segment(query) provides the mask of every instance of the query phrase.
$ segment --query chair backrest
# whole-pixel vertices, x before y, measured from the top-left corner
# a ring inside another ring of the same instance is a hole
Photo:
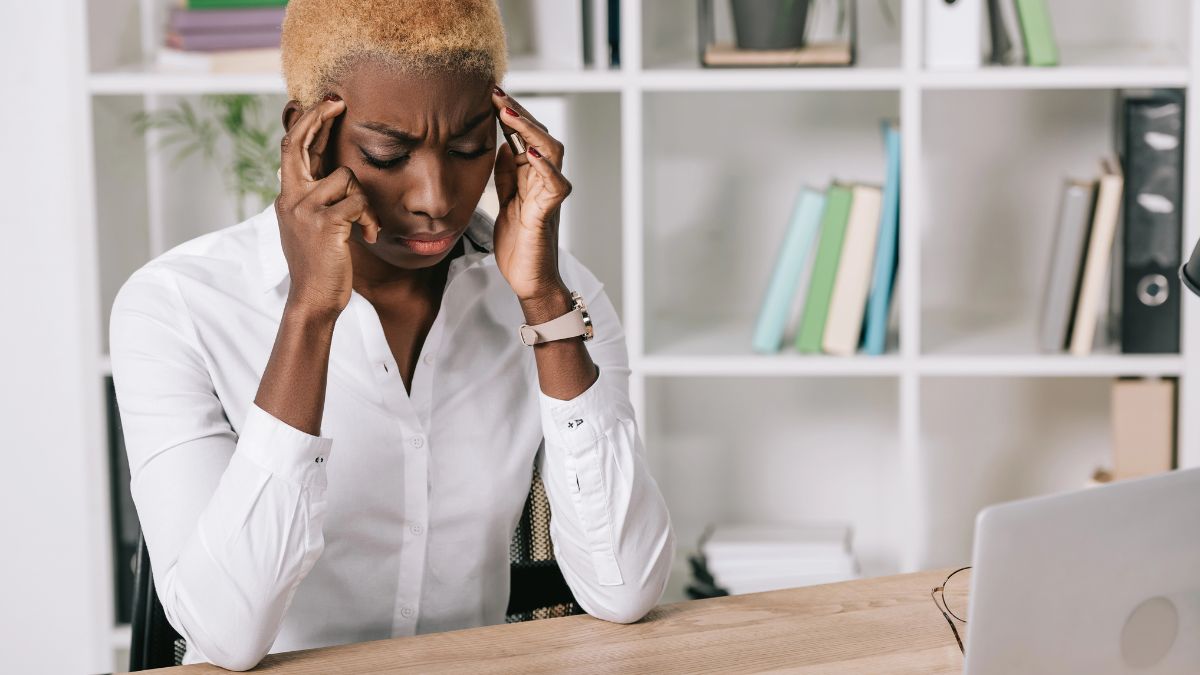
[[[539,473],[534,468],[530,492],[510,546],[510,595],[505,621],[514,622],[556,617],[582,613],[555,560],[549,534],[550,508]],[[130,672],[181,665],[187,643],[169,623],[155,590],[149,555],[143,537],[139,537],[131,625]]]

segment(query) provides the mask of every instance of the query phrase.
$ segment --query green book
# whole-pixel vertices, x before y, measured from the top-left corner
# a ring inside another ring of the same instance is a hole
[[[287,5],[287,0],[186,0],[186,5],[187,9],[196,10],[246,8],[278,7]]]
[[[1059,64],[1058,48],[1054,37],[1048,8],[1045,0],[1015,0],[1023,38],[1027,63],[1032,66],[1055,66]]]
[[[812,275],[796,341],[796,349],[805,353],[821,353],[823,335],[852,201],[851,186],[834,183],[829,189],[821,222],[818,248],[813,266]]]

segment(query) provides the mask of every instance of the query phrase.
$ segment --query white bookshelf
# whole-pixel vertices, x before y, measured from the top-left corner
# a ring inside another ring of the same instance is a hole
[[[975,512],[987,503],[1079,487],[1108,454],[1108,382],[1116,376],[1179,376],[1181,411],[1200,408],[1200,311],[1185,297],[1182,355],[1125,356],[1107,349],[1087,358],[1037,354],[1031,331],[1060,178],[1091,175],[1096,158],[1110,149],[1113,89],[1174,86],[1192,92],[1200,76],[1200,20],[1191,0],[1049,0],[1065,65],[1051,69],[985,67],[973,72],[932,72],[922,67],[921,1],[888,0],[898,25],[884,22],[873,0],[860,0],[860,64],[854,68],[711,70],[697,68],[694,0],[623,0],[622,68],[611,70],[511,72],[503,86],[515,96],[564,95],[574,102],[575,173],[573,249],[605,282],[624,320],[632,369],[631,388],[649,455],[680,535],[676,577],[666,599],[680,599],[686,555],[707,520],[849,519],[867,573],[894,573],[968,561]],[[102,372],[107,372],[106,317],[118,285],[146,259],[200,233],[235,223],[219,183],[195,162],[168,172],[163,155],[127,130],[128,112],[214,91],[259,93],[282,105],[284,87],[277,76],[179,75],[131,65],[158,43],[157,0],[91,2],[90,137],[94,138],[102,324],[95,327]],[[822,186],[831,178],[879,182],[883,179],[879,118],[899,118],[902,130],[901,262],[889,352],[883,357],[760,356],[748,350],[750,329],[796,190],[804,182]],[[1193,415],[1179,414],[1179,465],[1200,467],[1200,433]],[[1197,181],[1187,181],[1184,254],[1199,235]],[[1186,153],[1187,176],[1200,172],[1200,143],[1191,142]],[[1186,138],[1200,138],[1200,111],[1189,105]],[[97,580],[111,580],[109,551],[97,551]],[[105,626],[115,649],[128,644],[128,628]],[[107,530],[107,514],[97,514],[95,526]]]

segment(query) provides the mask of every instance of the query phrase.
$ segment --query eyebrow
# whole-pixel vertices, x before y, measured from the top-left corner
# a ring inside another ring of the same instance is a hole
[[[420,139],[414,135],[379,122],[365,121],[357,124],[357,126],[390,137],[398,143],[406,145],[416,145]],[[492,115],[492,111],[488,109],[468,120],[461,131],[452,134],[451,138],[459,138],[471,132]]]

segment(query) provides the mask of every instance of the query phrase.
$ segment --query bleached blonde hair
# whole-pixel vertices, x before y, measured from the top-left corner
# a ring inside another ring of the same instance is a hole
[[[407,72],[426,73],[441,69],[493,78],[498,84],[507,70],[507,49],[504,30],[496,0],[289,0],[282,29],[282,69],[289,97],[308,107],[318,102],[348,71],[361,57],[372,58]]]

